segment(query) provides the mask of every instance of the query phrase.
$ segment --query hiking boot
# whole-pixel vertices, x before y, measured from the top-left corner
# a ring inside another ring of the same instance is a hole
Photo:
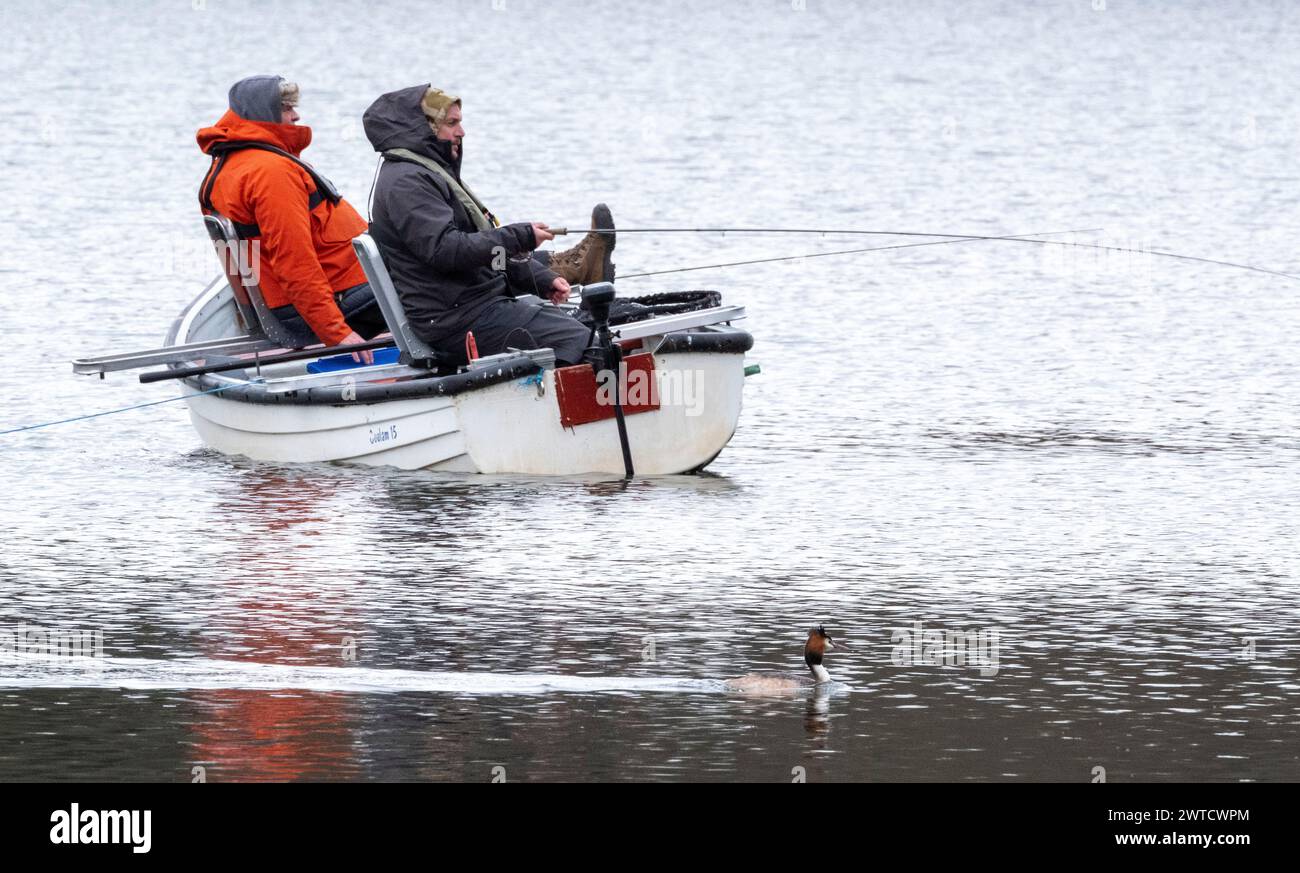
[[[588,233],[580,243],[565,251],[552,254],[548,267],[571,284],[585,285],[603,281],[614,281],[614,266],[610,258],[616,242],[612,216],[608,206],[602,203],[594,208],[592,214],[592,232]],[[595,232],[596,228],[606,232]]]

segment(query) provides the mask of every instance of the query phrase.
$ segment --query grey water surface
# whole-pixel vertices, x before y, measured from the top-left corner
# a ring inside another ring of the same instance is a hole
[[[620,282],[623,295],[712,287],[746,308],[761,374],[748,380],[738,433],[705,475],[648,479],[471,477],[333,466],[260,464],[203,449],[180,402],[0,436],[0,642],[72,630],[99,636],[102,658],[0,652],[0,780],[473,780],[856,780],[1300,780],[1300,558],[1296,555],[1300,434],[1300,279],[1129,252],[978,241],[647,277]],[[310,158],[363,212],[375,163],[359,117],[380,92],[428,81],[465,98],[466,179],[499,216],[581,228],[594,202],[607,201],[621,227],[777,226],[996,234],[1089,231],[1050,238],[1232,261],[1298,275],[1300,6],[1274,2],[685,2],[256,3],[196,0],[142,4],[4,2],[0,59],[0,430],[175,397],[174,387],[73,376],[72,357],[158,346],[172,318],[217,270],[198,218],[196,186],[206,167],[193,133],[222,114],[227,86],[244,75],[274,71],[300,82]],[[916,237],[624,234],[614,255],[620,274],[916,242]],[[832,692],[758,697],[727,692],[720,680],[755,671],[801,673],[803,637],[816,622],[852,648],[828,655]],[[926,631],[975,633],[982,662],[930,663]]]

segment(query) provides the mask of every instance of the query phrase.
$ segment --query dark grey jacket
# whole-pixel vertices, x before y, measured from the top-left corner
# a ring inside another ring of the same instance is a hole
[[[378,176],[373,197],[371,230],[415,331],[430,343],[439,344],[462,337],[483,309],[496,298],[525,293],[546,293],[555,275],[527,254],[537,246],[531,224],[517,223],[481,233],[441,175],[410,161],[384,160]],[[363,114],[364,130],[376,151],[404,148],[437,161],[460,180],[460,160],[451,158],[450,143],[438,142],[422,111],[420,102],[429,85],[420,85],[382,95]],[[506,270],[495,269],[493,263],[504,249]]]

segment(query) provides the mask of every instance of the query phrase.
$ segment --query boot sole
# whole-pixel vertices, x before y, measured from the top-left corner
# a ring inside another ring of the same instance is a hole
[[[614,267],[611,256],[616,244],[616,234],[602,234],[606,243],[602,264],[602,281],[614,281]],[[592,217],[593,227],[615,230],[612,214],[607,205],[600,202],[593,210]]]

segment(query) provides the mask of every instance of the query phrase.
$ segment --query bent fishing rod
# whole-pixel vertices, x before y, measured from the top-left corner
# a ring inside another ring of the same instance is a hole
[[[969,239],[943,239],[920,242],[813,253],[757,259],[717,264],[678,268],[629,274],[617,277],[621,279],[626,279],[745,265],[809,259],[859,253],[941,245],[950,245],[978,241]],[[1019,240],[1037,236],[1090,232],[1097,229],[1045,232],[1004,237],[1010,240]]]
[[[1051,234],[997,235],[952,234],[909,231],[888,231],[836,228],[683,227],[651,228],[595,228],[585,231],[563,228],[547,228],[555,236],[577,233],[620,234],[635,233],[726,233],[853,235],[925,237],[938,238],[945,242],[980,241],[1012,241],[1047,246],[1058,246],[1157,256],[1247,270],[1280,277],[1300,282],[1300,276],[1267,268],[1233,262],[1152,249],[1141,249],[1090,243],[1037,239]],[[910,247],[900,245],[821,253],[825,256]],[[749,262],[739,262],[717,266],[735,266],[747,263],[765,263],[769,258]],[[769,260],[791,260],[818,255],[775,258]],[[680,272],[711,267],[698,267],[664,272]]]

